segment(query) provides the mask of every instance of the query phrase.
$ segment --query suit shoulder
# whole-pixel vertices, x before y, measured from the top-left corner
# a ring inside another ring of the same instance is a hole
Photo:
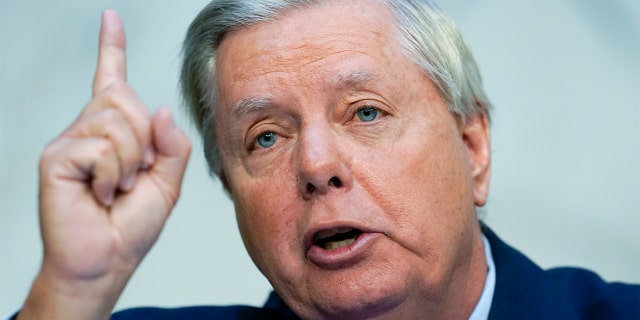
[[[595,273],[591,271],[579,268],[574,268],[565,267],[561,268],[556,268],[546,271],[559,291],[566,297],[577,312],[582,315],[584,319],[632,319],[640,317],[640,285],[622,283],[620,282],[607,282]]]
[[[141,307],[123,310],[113,314],[111,320],[168,320],[211,319],[229,320],[256,319],[271,319],[275,320],[284,318],[278,310],[238,305],[239,306],[195,306],[175,308]]]

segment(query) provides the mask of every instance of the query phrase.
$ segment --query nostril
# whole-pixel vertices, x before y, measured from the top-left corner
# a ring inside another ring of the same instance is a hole
[[[342,184],[339,178],[334,176],[329,181],[329,186],[333,186],[337,188],[339,188],[343,185]]]
[[[309,193],[313,193],[315,190],[315,186],[313,184],[309,183],[307,185],[307,192]]]

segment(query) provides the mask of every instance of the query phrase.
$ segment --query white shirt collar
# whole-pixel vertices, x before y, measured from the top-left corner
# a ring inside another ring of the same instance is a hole
[[[488,319],[495,288],[496,275],[494,262],[489,242],[487,238],[483,235],[482,235],[487,266],[488,270],[482,293],[472,313],[469,318],[469,320],[484,320]]]

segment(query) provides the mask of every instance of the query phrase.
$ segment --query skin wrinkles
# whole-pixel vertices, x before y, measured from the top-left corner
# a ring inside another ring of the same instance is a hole
[[[256,113],[266,108],[271,104],[272,104],[271,100],[268,96],[266,97],[257,97],[243,98],[237,103],[233,106],[232,119],[241,120],[242,117]]]
[[[322,85],[323,91],[332,90],[336,92],[336,103],[331,100],[329,109],[330,117],[336,118],[336,123],[331,126],[331,130],[344,130],[350,132],[359,144],[367,144],[372,145],[379,141],[382,135],[397,136],[403,126],[390,126],[387,121],[398,121],[394,119],[383,119],[390,117],[399,112],[390,101],[398,100],[392,96],[386,99],[381,92],[389,90],[374,83],[378,79],[384,79],[384,76],[373,75],[372,71],[358,71],[343,73],[333,77],[338,84]],[[232,141],[237,141],[234,153],[247,156],[246,147],[250,145],[259,133],[270,131],[276,132],[279,136],[276,145],[268,150],[258,150],[258,152],[275,152],[267,159],[282,159],[283,149],[291,150],[290,140],[294,140],[300,138],[296,132],[300,132],[301,127],[314,127],[317,120],[302,119],[293,113],[292,108],[285,103],[276,102],[271,98],[250,97],[242,99],[234,105],[231,115],[234,120],[229,123],[236,123],[231,130]],[[354,117],[356,110],[365,106],[372,106],[379,109],[379,118],[370,123],[362,123]],[[255,132],[257,133],[248,135],[239,132]],[[262,157],[260,161],[266,160]]]
[[[427,313],[439,318],[467,318],[480,294],[486,273],[483,248],[474,205],[474,194],[488,184],[488,178],[473,168],[488,166],[488,160],[480,151],[488,142],[487,132],[459,122],[448,110],[436,87],[402,52],[401,46],[394,40],[395,30],[370,21],[393,21],[387,8],[369,0],[332,1],[292,11],[276,21],[234,31],[221,43],[218,61],[219,87],[225,100],[216,111],[216,128],[222,159],[222,176],[235,204],[239,228],[250,256],[288,305],[304,318],[346,317],[356,319],[368,316],[380,318],[423,318]],[[347,267],[327,270],[307,259],[304,238],[310,229],[336,223],[376,231],[364,254]],[[281,127],[290,131],[271,148],[241,153],[236,145],[242,130],[234,126],[246,120],[229,121],[235,104],[242,99],[268,97],[270,102],[250,117],[267,121],[264,129]],[[371,122],[345,121],[357,108],[353,100],[377,105],[385,114]],[[326,45],[312,53],[301,50],[269,55],[276,48],[293,48],[316,41]],[[327,21],[327,28],[304,28],[305,21]],[[327,182],[333,175],[341,180],[342,188],[328,187]],[[330,33],[336,30],[345,36],[328,41]],[[317,187],[313,194],[306,193],[307,182]],[[314,63],[290,65],[300,59]],[[366,76],[348,85],[359,73]],[[285,34],[277,39],[266,35]]]
[[[295,71],[301,67],[310,67],[321,62],[326,59],[332,58],[339,62],[341,56],[352,53],[367,55],[367,51],[359,49],[362,39],[371,39],[382,44],[381,49],[385,50],[386,45],[381,32],[364,28],[359,28],[359,34],[355,35],[335,25],[326,25],[318,29],[316,24],[303,22],[287,28],[280,29],[277,38],[270,35],[264,35],[274,40],[267,44],[257,43],[244,39],[238,44],[242,47],[255,46],[257,50],[240,59],[240,57],[231,57],[230,63],[234,65],[234,74],[238,77],[234,79],[220,79],[220,83],[226,83],[230,81],[249,81],[253,78],[280,72],[285,73]],[[260,24],[238,30],[234,30],[228,33],[226,37],[231,37],[235,34],[255,31],[259,32]],[[336,42],[345,43],[346,46],[339,49],[331,45]],[[289,43],[285,40],[293,37],[300,38],[296,43]],[[281,20],[285,19],[296,11],[283,13]],[[371,11],[371,7],[360,7],[361,12]],[[269,65],[273,70],[263,70],[259,66]],[[216,65],[217,70],[224,66],[217,60]],[[321,21],[325,18],[313,18],[309,21]],[[317,52],[325,52],[324,57],[317,56]],[[304,37],[308,33],[317,33],[310,37]],[[333,49],[330,53],[326,52],[329,48]],[[313,76],[312,72],[305,76]]]
[[[313,68],[314,65],[319,64],[328,59],[340,60],[340,57],[349,54],[357,54],[368,55],[365,51],[357,50],[360,39],[347,35],[342,35],[328,32],[323,40],[310,39],[302,45],[291,46],[284,44],[275,44],[271,46],[246,57],[240,61],[233,61],[232,64],[237,65],[235,73],[236,77],[233,81],[248,81],[254,78],[268,75],[272,73],[285,73],[296,72],[298,68],[303,67]],[[352,45],[347,49],[335,50],[322,57],[318,57],[317,52],[331,48],[331,43],[342,42]],[[273,69],[269,70],[255,67],[268,64]],[[243,29],[240,31],[232,31],[229,36],[238,32],[243,32],[248,30]],[[286,34],[279,37],[286,38]],[[312,76],[311,73],[306,76]]]
[[[371,201],[380,202],[379,207],[390,208],[394,212],[407,212],[404,204],[406,200],[406,190],[388,190],[382,191],[376,187],[385,181],[394,178],[392,174],[386,175],[382,172],[375,172],[376,164],[371,167],[361,171],[357,179],[363,183],[363,188],[368,191]],[[404,168],[399,171],[411,171],[410,167],[415,167],[415,163],[411,163],[412,157],[417,161],[426,161],[421,157],[416,158],[403,154],[407,151],[413,148],[409,146],[401,146],[394,144],[392,148],[393,152],[401,155],[398,157],[404,160]],[[446,216],[448,213],[441,208],[437,207],[432,211],[436,217],[428,223],[439,224],[439,220],[446,221]],[[433,203],[438,204],[442,202],[453,202],[464,201],[464,194],[455,194],[451,200],[445,201],[441,198],[434,199]],[[398,227],[404,232],[412,228],[412,223],[409,218],[406,222]],[[418,248],[407,246],[407,249],[419,255],[423,254]],[[421,179],[418,183],[425,184],[433,184],[435,182],[427,179]],[[439,184],[445,185],[451,181],[434,181]],[[415,192],[411,197],[423,197],[425,196]],[[442,156],[439,154],[424,155],[427,157],[437,157]],[[456,161],[460,161],[455,159],[447,159],[442,162]],[[430,219],[433,215],[425,214],[425,219]],[[435,167],[431,170],[443,170],[443,168]],[[392,232],[389,236],[393,238],[396,232]],[[424,175],[417,174],[418,178]],[[428,162],[433,163],[433,161],[425,160]],[[434,189],[438,188],[437,184]],[[429,258],[425,255],[424,258]]]

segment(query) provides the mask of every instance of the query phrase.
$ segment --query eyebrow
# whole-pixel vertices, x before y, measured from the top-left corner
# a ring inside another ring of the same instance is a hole
[[[234,105],[232,113],[233,117],[238,118],[245,116],[249,114],[257,112],[264,109],[272,104],[272,100],[267,97],[252,97],[248,98],[244,98],[239,101]]]
[[[375,81],[378,77],[371,71],[363,70],[365,71],[356,71],[337,74],[333,77],[332,82],[336,84],[336,87],[340,90],[355,89],[359,89],[370,83]],[[247,98],[243,98],[234,105],[232,111],[232,116],[236,118],[240,118],[247,115],[258,112],[274,104],[270,97],[249,97]]]
[[[358,71],[343,73],[334,76],[333,83],[335,83],[339,89],[359,89],[368,84],[378,79],[378,78],[373,72],[366,70]]]

